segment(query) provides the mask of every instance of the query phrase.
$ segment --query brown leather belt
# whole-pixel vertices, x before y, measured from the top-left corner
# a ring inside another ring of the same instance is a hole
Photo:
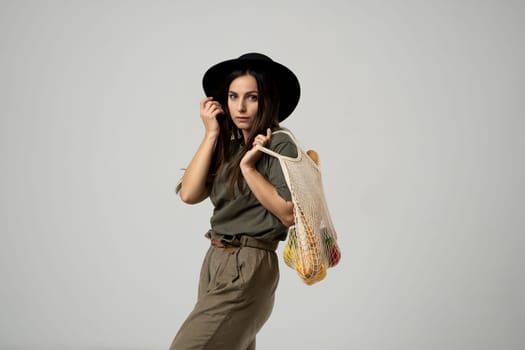
[[[276,251],[279,241],[266,241],[255,238],[250,236],[244,235],[237,235],[233,236],[223,235],[217,233],[212,230],[210,230],[205,236],[210,239],[212,246],[219,248],[223,248],[227,249],[229,253],[233,254],[236,248],[245,247],[249,247],[272,251]]]
[[[218,248],[223,248],[227,250],[230,254],[234,254],[235,252],[235,248],[241,247],[239,246],[232,245],[230,244],[226,244],[220,240],[216,239],[211,239],[211,245]]]

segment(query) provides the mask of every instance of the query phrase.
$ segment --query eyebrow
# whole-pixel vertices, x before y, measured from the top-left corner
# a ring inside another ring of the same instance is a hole
[[[258,94],[258,91],[256,90],[252,90],[254,91],[248,91],[244,94],[251,94],[255,93]],[[238,94],[237,92],[233,91],[230,90],[229,93]]]

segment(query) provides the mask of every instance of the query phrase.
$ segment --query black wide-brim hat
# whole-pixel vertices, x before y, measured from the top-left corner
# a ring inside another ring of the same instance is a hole
[[[290,115],[298,104],[300,96],[300,84],[295,74],[285,66],[260,53],[248,53],[242,55],[238,58],[221,62],[213,66],[207,70],[203,77],[203,86],[206,96],[217,98],[224,83],[227,76],[233,71],[238,70],[252,69],[269,73],[275,81],[280,99],[279,117],[279,121],[282,121]]]

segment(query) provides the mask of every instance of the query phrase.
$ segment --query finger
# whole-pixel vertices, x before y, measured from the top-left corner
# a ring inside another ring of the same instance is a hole
[[[272,132],[270,128],[268,128],[267,131],[266,135],[267,139],[270,139],[272,134]]]
[[[218,102],[214,105],[216,109],[223,113],[224,113],[224,111],[220,103],[219,104]]]
[[[200,103],[201,108],[204,108],[205,107],[207,103],[213,99],[213,97],[205,97],[207,98],[202,99]]]
[[[218,108],[211,112],[212,114],[211,116],[214,118],[215,118],[219,115],[223,113],[222,110],[223,109]]]
[[[215,101],[214,101],[210,103],[217,107],[221,107],[221,104],[219,102]]]
[[[263,145],[267,143],[269,140],[268,136],[267,136],[260,134],[254,138]]]
[[[212,110],[212,108],[220,108],[221,106],[218,102],[214,101],[213,102],[209,102],[208,105],[209,110]]]
[[[212,112],[216,111],[217,110],[221,110],[222,112],[222,106],[218,103],[213,103],[213,104],[209,106],[209,111]]]

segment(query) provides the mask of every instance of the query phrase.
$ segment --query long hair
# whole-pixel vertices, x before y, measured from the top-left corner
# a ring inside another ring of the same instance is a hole
[[[233,71],[225,80],[217,98],[218,102],[222,105],[225,112],[225,116],[219,116],[218,120],[220,127],[220,134],[213,155],[208,174],[207,186],[211,190],[214,179],[223,169],[226,162],[231,160],[231,173],[229,188],[230,197],[234,198],[234,185],[238,187],[240,193],[244,193],[244,179],[240,167],[240,163],[245,154],[251,149],[255,137],[259,134],[266,134],[266,131],[269,127],[272,131],[279,128],[279,109],[280,103],[278,89],[275,82],[267,72],[250,69]],[[258,93],[258,109],[256,117],[253,122],[251,130],[245,144],[243,135],[240,129],[236,127],[232,120],[230,112],[228,108],[228,98],[229,86],[234,79],[246,75],[250,75],[254,77],[257,83]]]

